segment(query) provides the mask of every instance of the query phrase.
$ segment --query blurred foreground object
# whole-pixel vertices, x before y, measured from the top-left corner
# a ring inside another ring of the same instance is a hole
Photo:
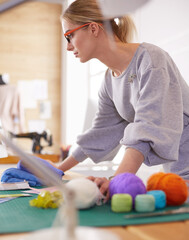
[[[51,193],[52,192],[46,191],[45,190],[41,192],[36,199],[34,199],[30,200],[30,206],[40,208],[58,208],[63,202],[63,197],[61,192],[59,191],[55,191]]]
[[[123,16],[136,10],[141,7],[148,2],[150,1],[148,0],[131,0],[133,1],[125,0],[98,0],[100,7],[104,16],[105,17],[110,18],[114,18]]]

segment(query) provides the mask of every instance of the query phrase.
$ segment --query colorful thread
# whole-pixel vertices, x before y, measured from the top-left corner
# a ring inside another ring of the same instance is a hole
[[[148,191],[153,190],[161,190],[165,192],[167,200],[167,205],[171,205],[174,206],[183,204],[187,199],[188,195],[188,191],[186,183],[179,175],[172,173],[164,173],[160,172],[162,173],[156,173],[154,174],[148,179],[147,184],[147,189]]]
[[[141,179],[134,174],[130,173],[121,173],[113,178],[110,182],[109,187],[110,197],[111,197],[115,194],[121,194],[119,193],[129,194],[132,196],[133,200],[133,202],[137,194],[142,194],[146,193],[146,188],[144,184]]]
[[[135,199],[135,210],[138,212],[151,212],[155,210],[155,200],[154,196],[146,194],[139,194],[141,195],[137,195]]]
[[[147,192],[148,195],[152,195],[155,199],[155,207],[156,209],[160,209],[166,207],[166,195],[164,191],[160,190],[154,190]]]
[[[111,208],[113,212],[128,212],[132,210],[132,196],[128,194],[114,194],[111,200]]]

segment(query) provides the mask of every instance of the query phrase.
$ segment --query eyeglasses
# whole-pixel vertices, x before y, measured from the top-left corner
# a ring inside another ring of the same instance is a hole
[[[72,35],[73,32],[78,30],[82,28],[91,24],[92,22],[88,23],[87,23],[80,26],[76,28],[65,33],[64,35],[68,43],[72,42],[71,41]],[[104,30],[101,23],[96,23],[98,24],[100,28]]]
[[[72,42],[71,41],[73,31],[74,32],[82,28],[91,24],[92,23],[87,23],[85,24],[84,24],[76,28],[65,33],[64,35],[68,43]]]

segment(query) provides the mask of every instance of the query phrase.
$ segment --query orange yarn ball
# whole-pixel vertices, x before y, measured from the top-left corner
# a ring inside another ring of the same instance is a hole
[[[147,191],[154,190],[161,190],[165,192],[167,201],[167,205],[171,205],[174,206],[183,204],[186,200],[188,196],[188,190],[186,182],[178,175],[173,173],[166,173],[160,172],[154,174],[148,179],[147,184]]]

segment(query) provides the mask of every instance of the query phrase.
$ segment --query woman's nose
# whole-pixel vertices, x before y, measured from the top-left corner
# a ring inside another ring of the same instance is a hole
[[[70,43],[67,43],[67,51],[73,51],[73,48],[74,50],[72,43],[71,45],[71,41]]]

